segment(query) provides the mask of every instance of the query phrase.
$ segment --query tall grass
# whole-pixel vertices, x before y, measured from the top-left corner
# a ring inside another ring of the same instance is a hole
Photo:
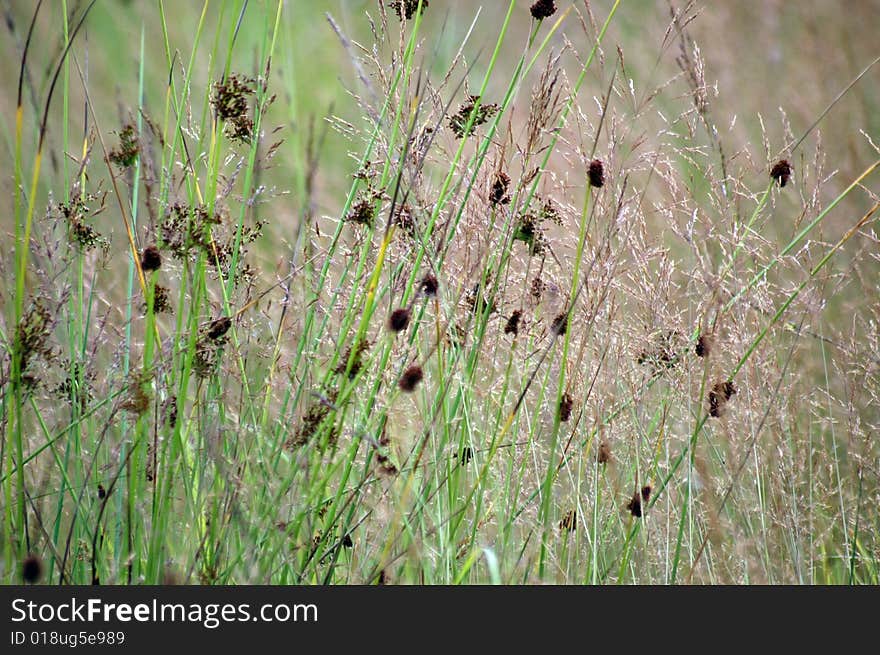
[[[148,8],[55,4],[9,18],[22,68],[11,144],[15,267],[3,262],[3,302],[2,580],[19,582],[26,560],[30,577],[51,583],[366,584],[572,583],[878,583],[878,369],[876,135],[852,128],[871,154],[851,176],[829,169],[820,131],[876,71],[871,56],[794,130],[783,112],[777,128],[762,116],[740,116],[757,140],[745,141],[726,113],[738,99],[720,97],[692,32],[702,19],[697,3],[669,4],[655,44],[624,38],[635,11],[624,2],[562,4],[543,19],[530,16],[529,3],[366,3],[358,13],[329,4],[320,26],[335,42],[334,70],[348,91],[340,106],[323,107],[311,60],[317,10],[278,2],[206,3],[184,20],[161,0]],[[132,27],[132,83],[113,89],[102,76],[102,42],[122,20]]]

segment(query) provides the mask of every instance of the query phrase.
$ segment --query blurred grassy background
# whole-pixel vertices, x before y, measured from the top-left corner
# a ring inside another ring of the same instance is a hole
[[[858,2],[747,0],[740,2],[706,3],[688,28],[706,60],[706,82],[717,82],[718,94],[711,107],[716,125],[726,129],[736,117],[733,133],[723,135],[730,153],[761,140],[757,115],[762,115],[774,149],[784,146],[779,109],[784,108],[795,134],[803,132],[830,101],[876,54],[876,27],[880,22],[880,2],[863,0]],[[270,114],[267,126],[286,125],[283,135],[288,141],[278,166],[270,175],[283,186],[286,167],[296,166],[300,155],[291,136],[301,137],[310,118],[321,119],[331,112],[357,125],[363,114],[346,90],[361,92],[353,65],[327,21],[328,12],[348,37],[361,45],[372,42],[365,13],[378,14],[374,0],[289,1],[284,8],[281,46],[272,72],[293,82],[294,93],[278,99]],[[157,3],[110,0],[98,2],[89,18],[84,36],[73,49],[81,66],[86,69],[97,114],[108,118],[130,110],[136,98],[139,44],[143,28],[146,55],[147,111],[161,112],[168,75]],[[629,75],[638,90],[663,83],[680,73],[675,61],[677,42],[660,52],[669,16],[668,1],[625,0],[610,31],[606,55],[613,58],[613,44],[622,46]],[[862,170],[873,154],[859,130],[880,134],[880,67],[853,89],[820,126],[831,169],[840,169],[842,179],[850,179]],[[504,2],[475,3],[465,0],[434,1],[425,16],[427,34],[440,34],[433,74],[439,77],[458,48],[458,40],[478,12],[481,17],[464,52],[475,81],[482,72],[495,37],[494,25],[507,6]],[[61,50],[63,25],[57,2],[53,10],[40,13],[29,66],[27,129],[36,134],[35,104],[42,108],[51,70]],[[21,48],[34,4],[15,0],[4,7],[3,57],[0,61],[0,108],[5,116],[13,117]],[[353,166],[345,153],[358,149],[339,133],[330,133],[322,159],[318,182],[323,213],[337,212]],[[233,70],[254,73],[259,44],[275,3],[249,2],[234,52]],[[170,45],[188,62],[192,35],[204,7],[198,2],[168,3]],[[204,8],[206,34],[210,37],[222,21],[224,35],[237,18],[239,2],[208,2]],[[217,76],[224,62],[210,61],[211,38],[206,38],[196,58],[195,89],[201,89]],[[569,26],[555,37],[559,49],[566,35],[582,53],[588,47],[574,13],[568,15]],[[527,37],[528,19],[516,21],[502,61],[515,57]],[[82,129],[82,103],[72,102],[71,135]],[[589,3],[600,22],[611,2]],[[4,158],[11,162],[12,134],[4,132]],[[73,100],[83,96],[74,71],[71,82]],[[493,92],[501,94],[504,77],[497,75]],[[515,11],[527,16],[529,2],[521,2]],[[597,82],[584,91],[590,95],[601,93]],[[9,174],[3,176],[3,190],[11,191]],[[57,144],[61,132],[56,128],[49,134]],[[389,26],[396,31],[397,21],[392,14]],[[109,123],[101,126],[106,131],[119,128]],[[676,86],[687,93],[683,79]],[[59,102],[52,113],[60,118]],[[573,3],[583,12],[584,2]],[[57,148],[52,159],[58,165]]]

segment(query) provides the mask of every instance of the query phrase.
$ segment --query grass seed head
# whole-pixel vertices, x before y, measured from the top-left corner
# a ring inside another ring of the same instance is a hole
[[[418,365],[413,365],[405,370],[399,381],[399,388],[406,393],[410,393],[414,391],[423,378],[423,373],[422,368]]]
[[[695,347],[695,354],[700,358],[708,357],[711,351],[713,343],[713,339],[711,335],[705,334],[701,334],[698,338]]]
[[[504,334],[513,334],[514,336],[518,335],[521,318],[522,314],[521,310],[515,310],[507,320],[504,330]]]
[[[392,0],[388,4],[395,12],[401,21],[410,20],[415,16],[416,12],[419,8],[419,0]],[[429,0],[421,0],[421,8],[420,13],[424,13],[429,4]]]
[[[538,0],[530,7],[530,11],[533,18],[537,20],[542,20],[551,16],[555,13],[557,9],[554,0]]]
[[[42,578],[43,572],[43,564],[42,560],[38,555],[31,553],[23,560],[21,571],[23,581],[27,584],[36,584]]]
[[[567,422],[570,418],[573,406],[573,397],[566,391],[562,396],[559,402],[559,420],[562,422]]]
[[[627,508],[630,512],[633,517],[640,518],[642,517],[642,500],[640,492],[636,491],[628,503]]]
[[[144,272],[156,271],[161,268],[162,261],[161,254],[158,247],[155,245],[148,245],[143,251],[141,255],[141,266]]]
[[[599,445],[597,455],[597,463],[603,465],[608,463],[611,459],[611,449],[610,445],[606,440],[602,440]]]
[[[590,162],[588,169],[588,177],[591,187],[600,188],[605,184],[604,167],[603,163],[600,159],[595,159]]]
[[[509,195],[507,194],[510,182],[510,178],[504,171],[499,171],[496,175],[492,185],[489,199],[491,205],[495,206],[508,204],[511,201]]]
[[[438,289],[438,280],[433,274],[426,274],[420,281],[420,292],[427,297],[432,297],[436,296]]]
[[[407,308],[398,308],[391,313],[388,320],[387,326],[390,331],[397,333],[404,331],[408,326],[410,318],[410,310]]]
[[[231,317],[223,316],[211,322],[205,334],[207,338],[213,341],[217,341],[226,335],[231,326],[232,322]]]
[[[567,312],[562,312],[553,319],[551,326],[551,332],[555,335],[560,336],[564,336],[567,332],[569,316]]]
[[[450,127],[457,138],[464,138],[470,136],[475,128],[485,123],[493,116],[498,113],[499,109],[498,104],[480,104],[474,113],[475,108],[480,100],[480,96],[470,96],[468,102],[461,105],[457,113],[449,117],[448,122]],[[473,112],[474,114],[472,125],[468,126]]]
[[[771,168],[770,175],[772,179],[779,182],[779,187],[785,187],[792,173],[792,167],[788,160],[785,159],[781,159]]]

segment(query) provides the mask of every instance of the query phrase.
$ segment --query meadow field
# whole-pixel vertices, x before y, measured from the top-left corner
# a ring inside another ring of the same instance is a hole
[[[148,0],[8,0],[3,3],[0,115],[2,123],[0,247],[0,582],[65,584],[880,584],[880,53],[880,1],[514,0]]]

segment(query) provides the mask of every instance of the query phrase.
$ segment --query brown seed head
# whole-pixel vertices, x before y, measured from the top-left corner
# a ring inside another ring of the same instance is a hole
[[[25,583],[30,584],[36,584],[42,578],[43,572],[43,564],[42,560],[38,555],[31,553],[22,561],[22,578]]]
[[[156,245],[148,245],[143,251],[141,257],[141,269],[146,272],[159,270],[161,266],[162,260],[160,252]]]
[[[642,500],[639,491],[636,491],[627,505],[627,509],[629,510],[633,517],[640,518],[642,517]]]
[[[597,462],[600,464],[606,464],[610,461],[611,457],[611,450],[610,445],[606,440],[602,440],[599,446],[597,456]]]
[[[223,337],[227,333],[231,326],[231,318],[224,316],[212,321],[206,334],[207,338],[215,341]]]
[[[510,202],[510,198],[507,194],[510,181],[510,177],[501,170],[497,174],[493,183],[490,195],[490,203],[494,206],[507,204]]]
[[[595,159],[590,162],[588,169],[588,177],[591,187],[601,188],[604,184],[605,180],[604,175],[604,166],[602,161],[598,159]]]
[[[554,0],[537,0],[530,8],[531,15],[537,20],[542,20],[551,16],[556,12],[556,8]]]
[[[423,371],[419,365],[412,365],[404,372],[399,381],[399,388],[403,391],[408,393],[412,392],[423,379]]]
[[[573,400],[571,395],[566,391],[562,396],[559,403],[559,418],[561,422],[567,422],[570,418],[573,405]]]
[[[567,330],[568,322],[568,316],[566,311],[557,315],[553,320],[551,326],[551,330],[555,335],[564,336]]]
[[[432,297],[436,295],[438,290],[438,280],[433,274],[427,274],[421,279],[420,286],[421,292],[428,297]]]
[[[779,182],[780,187],[785,187],[792,173],[792,168],[788,160],[784,159],[780,159],[771,169],[770,174],[771,178]]]
[[[393,332],[398,333],[406,329],[408,325],[410,316],[410,310],[407,308],[398,308],[391,313],[388,322],[388,329]]]
[[[508,319],[504,329],[504,334],[512,334],[516,336],[518,334],[520,321],[522,312],[519,310],[515,310]]]
[[[707,357],[710,353],[713,342],[711,335],[701,334],[697,340],[695,347],[695,352],[698,357]]]

